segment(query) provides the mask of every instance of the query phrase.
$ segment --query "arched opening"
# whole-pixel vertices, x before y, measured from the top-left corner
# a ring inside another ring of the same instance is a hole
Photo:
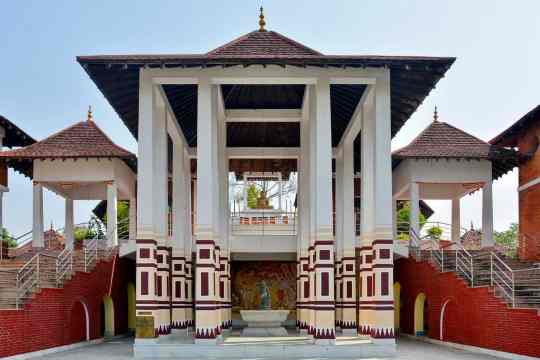
[[[401,305],[400,301],[401,301],[400,297],[401,285],[397,282],[395,283],[394,284],[394,322],[395,334],[399,334],[400,330],[400,317]]]
[[[417,295],[415,302],[414,315],[414,334],[417,336],[422,336],[426,335],[427,331],[427,325],[426,327],[427,319],[427,303],[425,293],[421,293]]]
[[[83,301],[76,301],[72,306],[70,314],[69,335],[69,343],[73,343],[90,340],[89,318],[89,314],[87,306]]]
[[[112,298],[109,296],[104,296],[102,303],[102,333],[104,337],[111,337],[115,335],[114,312],[114,306]]]
[[[134,284],[130,282],[130,283],[127,284],[127,288],[128,310],[128,330],[131,334],[135,332],[136,324],[135,326],[136,320],[136,310],[135,306],[136,296],[136,289]]]

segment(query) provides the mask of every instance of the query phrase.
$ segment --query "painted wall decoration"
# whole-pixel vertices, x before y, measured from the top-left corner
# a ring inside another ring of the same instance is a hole
[[[291,310],[291,314],[290,318],[295,316],[296,304],[296,262],[277,262],[273,261],[245,262],[238,261],[231,264],[232,310],[234,314],[239,314],[239,310],[262,309],[286,309]]]

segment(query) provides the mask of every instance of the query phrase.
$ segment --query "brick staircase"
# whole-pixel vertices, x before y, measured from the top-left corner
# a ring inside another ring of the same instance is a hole
[[[116,254],[117,249],[100,249],[96,248],[89,250],[85,248],[71,251],[51,250],[44,250],[25,253],[13,258],[0,260],[0,309],[14,309],[19,308],[34,297],[37,292],[44,288],[61,288],[64,282],[72,278],[75,272],[91,272],[99,260],[108,259]]]
[[[502,253],[494,249],[472,250],[467,250],[460,245],[453,243],[448,246],[440,248],[433,247],[430,249],[414,250],[414,242],[411,242],[411,256],[418,261],[428,261],[441,272],[453,272],[467,283],[469,287],[489,287],[492,293],[513,308],[532,308],[540,310],[540,264],[532,261],[526,261],[506,256]]]

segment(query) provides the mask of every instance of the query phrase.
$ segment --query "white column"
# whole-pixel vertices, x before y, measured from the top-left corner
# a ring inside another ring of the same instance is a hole
[[[137,221],[137,203],[136,194],[133,194],[129,201],[129,224],[128,233],[129,241],[135,241],[136,237]]]
[[[43,248],[45,244],[44,243],[44,235],[43,212],[43,186],[38,182],[34,181],[33,186],[33,233],[32,246],[35,248]]]
[[[4,191],[1,191],[0,189],[0,231],[2,231],[3,227],[3,199]]]
[[[488,247],[494,245],[493,232],[493,208],[492,185],[492,181],[488,181],[483,185],[482,196],[482,244],[481,242],[482,247]]]
[[[358,285],[360,291],[359,308],[359,332],[363,335],[370,336],[373,323],[373,312],[371,303],[373,295],[370,290],[373,276],[372,269],[373,258],[372,245],[375,234],[375,133],[375,126],[374,91],[370,86],[364,91],[369,91],[362,112],[361,148],[361,230],[359,248],[359,263],[360,281]]]
[[[393,230],[393,238],[397,240],[397,201],[399,200],[395,199],[392,199],[392,212]]]
[[[195,334],[196,342],[207,342],[216,343],[219,330],[219,313],[215,308],[216,296],[216,289],[214,285],[216,261],[214,256],[218,229],[217,217],[220,213],[215,210],[219,205],[217,201],[218,197],[216,193],[218,192],[216,179],[218,175],[217,162],[217,118],[216,114],[217,96],[217,88],[210,83],[209,78],[201,77],[198,84],[197,125],[197,227],[196,240],[197,256],[195,296],[196,315]]]
[[[111,247],[118,245],[117,228],[117,187],[115,181],[111,181],[107,183],[107,245]]]
[[[420,213],[419,204],[419,184],[416,182],[412,182],[409,187],[410,199],[410,231],[418,236],[419,236],[420,227],[419,224],[419,211]]]
[[[74,203],[73,199],[65,198],[65,217],[64,232],[65,244],[66,248],[70,249],[74,249]]]
[[[163,246],[167,243],[168,235],[168,164],[167,160],[168,154],[167,143],[168,145],[168,139],[166,127],[167,120],[164,106],[160,98],[154,109],[154,122],[153,143],[154,149],[153,178],[153,195],[152,199],[154,230],[154,237],[158,244]]]
[[[173,154],[172,197],[172,243],[173,251],[181,249],[183,254],[185,246],[184,242],[185,236],[186,217],[188,217],[187,208],[186,183],[186,178],[184,172],[184,153],[182,144],[173,143]]]
[[[311,123],[313,140],[313,146],[310,150],[313,156],[314,172],[311,172],[315,178],[315,230],[314,234],[315,268],[315,325],[314,334],[315,342],[319,344],[335,343],[335,327],[334,266],[334,247],[332,203],[332,152],[331,133],[330,86],[329,79],[325,77],[319,77],[315,86],[313,97],[311,97],[312,109]],[[332,302],[334,306],[328,306]]]
[[[390,69],[385,69],[377,77],[375,89],[375,175],[375,238],[372,243],[373,257],[373,299],[374,309],[373,326],[371,332],[372,341],[376,344],[395,344],[394,325],[394,314],[393,301],[393,258],[392,201],[391,134],[390,74]]]
[[[342,242],[341,247],[342,251],[341,264],[341,294],[342,310],[341,314],[342,318],[341,328],[343,333],[349,335],[356,335],[357,331],[356,314],[356,242],[355,216],[354,209],[354,158],[353,141],[343,143],[343,159],[341,167],[341,193],[340,197],[343,216],[341,223],[342,229]]]
[[[460,231],[461,227],[460,222],[460,198],[458,197],[451,200],[452,205],[451,216],[452,237],[452,241],[458,243],[456,242],[460,242]]]

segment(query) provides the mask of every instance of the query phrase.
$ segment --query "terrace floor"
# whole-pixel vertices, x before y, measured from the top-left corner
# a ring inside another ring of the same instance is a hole
[[[457,359],[470,360],[494,360],[499,358],[487,355],[476,354],[466,351],[452,349],[442,346],[404,338],[399,338],[397,348],[397,356],[393,359],[408,360],[426,359],[447,360],[453,360]],[[64,359],[93,360],[97,359],[104,360],[133,359],[133,339],[119,339],[95,345],[49,355],[40,358],[40,359],[57,360]],[[327,359],[324,357],[315,358],[310,357],[309,360],[320,360]],[[371,360],[382,360],[386,358],[371,358]]]

